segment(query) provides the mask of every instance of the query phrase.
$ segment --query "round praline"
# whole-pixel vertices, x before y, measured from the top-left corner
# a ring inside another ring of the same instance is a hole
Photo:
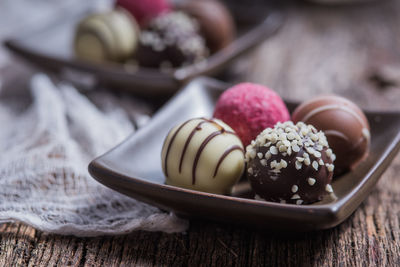
[[[181,3],[177,4],[177,8],[185,12],[196,19],[200,26],[200,32],[205,38],[208,46],[212,52],[216,52],[226,47],[233,41],[235,34],[235,25],[231,13],[220,1],[210,0],[204,0],[200,1],[184,1]]]
[[[166,70],[174,68],[182,67],[196,63],[200,63],[206,59],[209,53],[203,37],[199,35],[197,22],[182,12],[170,12],[159,16],[152,20],[142,32],[139,41],[139,47],[135,55],[135,58],[141,67],[158,68],[162,70]]]
[[[215,119],[196,118],[187,121],[174,127],[169,133],[165,139],[161,154],[163,171],[166,177],[166,184],[212,193],[223,194],[229,194],[233,186],[243,174],[244,170],[244,155],[243,146],[240,140],[231,128],[220,120]]]
[[[75,55],[80,59],[98,63],[98,62],[121,61],[131,57],[137,47],[139,37],[139,27],[133,17],[125,10],[121,8],[118,8],[112,11],[91,14],[80,21],[76,28],[74,39],[74,45]]]
[[[311,125],[307,125],[301,122],[295,125],[290,121],[282,123],[278,123],[272,128],[267,128],[257,136],[246,149],[247,175],[253,190],[258,198],[270,201],[285,203],[300,204],[309,204],[321,200],[325,194],[334,192],[330,184],[332,179],[334,167],[333,162],[335,157],[329,145],[323,132],[317,130]]]
[[[274,91],[262,85],[251,83],[240,83],[226,90],[218,99],[214,112],[214,117],[220,119],[232,127],[241,139],[244,145],[247,146],[252,140],[256,138],[259,133],[268,127],[272,127],[278,122],[283,122],[290,119],[289,111],[280,96]]]
[[[367,119],[364,113],[356,104],[345,98],[331,95],[317,97],[306,101],[296,108],[292,115],[292,120],[295,122],[301,121],[308,124],[311,124],[319,130],[324,132],[331,147],[337,157],[335,164],[336,167],[335,174],[340,174],[346,171],[354,169],[368,154],[370,142],[370,127]]]

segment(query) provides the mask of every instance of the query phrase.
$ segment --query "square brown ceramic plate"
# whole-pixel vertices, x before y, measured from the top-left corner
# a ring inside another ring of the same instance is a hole
[[[216,101],[221,93],[229,85],[207,78],[197,78],[189,84],[165,105],[153,118],[149,124],[130,137],[120,145],[90,163],[89,168],[91,175],[101,183],[117,191],[166,210],[170,210],[185,216],[243,224],[271,229],[278,229],[292,231],[309,231],[334,227],[349,217],[367,196],[400,148],[400,113],[372,112],[365,111],[371,126],[372,141],[370,155],[364,162],[353,171],[335,179],[332,183],[337,199],[326,200],[310,205],[300,205],[284,204],[254,200],[247,198],[250,194],[249,185],[245,181],[236,186],[234,196],[229,196],[206,193],[165,185],[161,165],[161,152],[162,144],[168,132],[173,126],[190,118],[204,116],[211,116]],[[287,103],[289,109],[293,109],[297,103]]]
[[[97,64],[81,61],[75,58],[72,47],[73,42],[75,25],[91,10],[78,11],[73,15],[66,18],[60,18],[55,23],[27,33],[22,33],[20,38],[5,41],[5,46],[23,58],[49,71],[60,75],[62,79],[72,82],[79,86],[92,88],[100,85],[115,88],[122,88],[138,94],[149,96],[153,95],[170,94],[177,91],[181,86],[194,77],[201,75],[215,75],[219,73],[235,59],[277,32],[283,21],[280,5],[275,1],[269,0],[257,6],[256,10],[251,6],[246,9],[246,5],[241,4],[237,1],[227,1],[237,24],[238,36],[229,46],[209,56],[205,64],[192,65],[165,73],[155,69],[144,68],[134,69],[122,64],[113,63],[103,64]]]

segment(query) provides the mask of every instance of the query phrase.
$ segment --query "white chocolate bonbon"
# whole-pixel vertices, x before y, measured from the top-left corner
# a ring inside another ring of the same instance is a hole
[[[243,174],[244,168],[244,159],[243,146],[240,140],[230,127],[221,121],[216,119],[211,120],[202,118],[197,118],[185,122],[172,129],[165,140],[162,151],[162,165],[167,184],[206,192],[221,194],[229,194],[233,186]]]

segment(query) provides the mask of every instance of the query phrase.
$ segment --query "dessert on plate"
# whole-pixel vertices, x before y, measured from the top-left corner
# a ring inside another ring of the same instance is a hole
[[[119,63],[124,64],[131,70],[136,70],[140,67],[156,69],[165,72],[178,68],[205,63],[209,56],[228,46],[233,41],[235,34],[235,27],[231,13],[219,0],[189,1],[183,1],[173,4],[167,0],[117,0],[114,9],[109,11],[91,14],[82,19],[77,26],[75,32],[74,45],[75,55],[78,59],[95,63]]]
[[[276,92],[264,86],[250,83],[242,83],[228,89],[220,95],[215,107],[213,119],[197,118],[189,120],[173,128],[165,139],[162,151],[162,162],[167,184],[211,193],[230,194],[232,188],[240,178],[247,179],[257,200],[300,205],[306,205],[320,201],[327,196],[334,198],[334,188],[331,183],[338,175],[353,168],[365,158],[369,149],[370,141],[369,124],[362,110],[350,100],[337,96],[323,96],[306,101],[298,106],[291,116],[285,104]],[[336,161],[341,170],[336,172]],[[244,156],[242,148],[246,147]]]

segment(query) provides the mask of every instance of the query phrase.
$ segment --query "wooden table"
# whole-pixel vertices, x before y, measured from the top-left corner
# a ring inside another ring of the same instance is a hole
[[[20,265],[41,266],[66,265],[109,266],[120,265],[159,266],[163,265],[176,266],[259,266],[346,266],[350,265],[363,266],[400,266],[400,154],[384,174],[376,188],[353,215],[345,222],[334,229],[294,236],[262,233],[251,229],[209,222],[192,222],[187,233],[172,234],[145,232],[135,232],[125,236],[88,238],[48,235],[27,226],[16,223],[0,225],[0,266],[16,266]],[[290,8],[288,22],[276,37],[267,41],[246,59],[238,63],[235,69],[243,71],[242,79],[266,84],[277,90],[286,98],[301,100],[321,93],[335,92],[350,98],[365,108],[372,108],[400,110],[400,24],[400,3],[396,1],[376,1],[376,4],[339,7],[326,7],[309,5],[302,3]]]

